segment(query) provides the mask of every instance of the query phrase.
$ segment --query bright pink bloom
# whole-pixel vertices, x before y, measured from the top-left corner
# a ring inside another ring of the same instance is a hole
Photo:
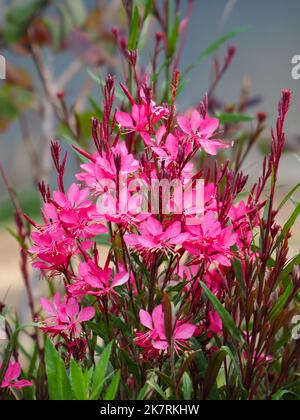
[[[1,385],[0,388],[8,388],[21,389],[25,387],[29,387],[32,386],[32,382],[31,382],[27,380],[18,380],[18,379],[21,374],[21,367],[19,363],[17,361],[16,363],[10,362]],[[1,372],[2,365],[1,363],[0,366],[0,370]]]
[[[130,114],[123,112],[116,112],[116,119],[118,124],[128,132],[136,132],[140,134],[142,138],[146,141],[150,141],[150,136],[149,131],[151,134],[152,127],[162,119],[168,116],[169,112],[168,108],[157,106],[154,101],[150,101],[150,105],[148,105],[143,89],[140,93],[144,103],[140,105],[135,103],[131,97],[128,97],[132,104],[132,109]]]
[[[146,347],[151,346],[155,349],[160,350],[167,350],[169,346],[165,333],[164,318],[163,308],[162,305],[158,305],[153,311],[151,316],[146,310],[140,310],[140,320],[141,324],[149,330],[147,333],[137,333],[136,343],[142,347]],[[174,344],[176,349],[178,350],[186,346],[186,341],[192,337],[196,329],[194,325],[187,323],[181,323],[178,321],[176,321],[174,326],[173,333]]]
[[[150,147],[153,152],[162,160],[168,163],[172,162],[176,160],[178,155],[179,140],[172,134],[168,134],[166,137],[166,128],[163,124],[157,131],[155,141],[147,139],[145,141],[146,145]]]
[[[217,221],[214,213],[210,211],[206,213],[199,225],[195,226],[187,226],[186,229],[190,234],[190,238],[184,243],[184,247],[188,252],[197,257],[193,260],[193,264],[203,261],[216,264],[223,266],[231,266],[231,260],[232,256],[231,247],[236,244],[237,239],[237,235],[233,232],[232,227],[229,226],[223,229],[219,221]]]
[[[165,229],[159,221],[155,217],[151,217],[145,222],[141,223],[139,230],[140,235],[134,234],[130,234],[125,236],[124,238],[127,244],[132,247],[138,250],[145,250],[150,252],[154,252],[162,250],[173,252],[177,245],[182,245],[189,237],[189,233],[182,233],[181,224],[180,222],[175,222]]]
[[[219,120],[216,118],[211,118],[209,117],[203,118],[198,111],[194,111],[192,115],[190,120],[183,116],[178,117],[177,121],[180,127],[185,134],[189,135],[191,140],[194,141],[202,147],[208,154],[212,155],[216,155],[218,149],[227,149],[231,146],[217,139],[212,139],[212,137],[218,128],[219,126]]]
[[[44,312],[51,316],[44,321],[43,330],[51,334],[57,335],[63,333],[76,337],[79,336],[82,330],[81,324],[94,318],[95,314],[95,309],[92,307],[86,307],[81,310],[76,299],[71,298],[69,299],[65,297],[61,303],[61,296],[57,293],[54,297],[53,302],[45,298],[41,299],[41,305]]]

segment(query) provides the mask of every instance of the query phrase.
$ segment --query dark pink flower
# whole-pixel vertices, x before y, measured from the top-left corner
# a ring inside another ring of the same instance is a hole
[[[140,313],[140,320],[141,324],[149,330],[149,331],[144,334],[142,333],[137,333],[137,337],[136,340],[137,344],[143,347],[151,346],[155,349],[160,350],[167,350],[169,346],[166,336],[165,332],[164,319],[164,314],[162,305],[158,305],[153,311],[151,315],[146,311],[141,309]],[[176,321],[174,326],[173,333],[174,344],[176,349],[178,350],[186,346],[186,341],[192,337],[196,329],[194,325],[187,323],[181,323]]]
[[[231,260],[232,256],[231,247],[237,243],[237,235],[233,232],[232,227],[229,226],[223,229],[219,221],[217,221],[214,212],[208,211],[202,219],[200,224],[195,226],[187,226],[186,229],[190,234],[190,238],[184,243],[184,247],[190,254],[196,257],[192,260],[194,265],[196,262],[205,261],[210,264],[214,263],[223,266],[231,266]]]
[[[182,245],[189,237],[189,233],[182,233],[181,223],[179,221],[173,223],[168,227],[165,230],[163,226],[155,217],[151,217],[146,221],[140,224],[139,231],[140,235],[134,234],[130,234],[125,236],[125,240],[128,245],[139,250],[145,250],[151,252],[155,252],[159,250],[163,250],[173,252],[177,245]]]
[[[189,136],[192,141],[194,141],[204,149],[208,154],[212,155],[216,155],[218,149],[227,149],[231,146],[219,140],[211,138],[219,127],[219,120],[216,118],[211,118],[209,117],[203,118],[198,111],[194,111],[192,115],[190,120],[183,116],[178,117],[177,121],[179,125],[183,132]]]
[[[57,293],[54,297],[53,302],[44,298],[41,299],[41,305],[44,312],[51,316],[42,323],[45,324],[41,328],[45,331],[51,334],[56,335],[63,333],[70,335],[73,337],[78,337],[82,330],[81,324],[94,318],[95,314],[95,309],[92,307],[86,307],[81,309],[76,299],[66,297],[61,301],[61,296]]]
[[[4,376],[4,378],[0,387],[1,388],[8,388],[21,389],[23,388],[32,386],[32,382],[31,382],[27,380],[18,380],[21,374],[21,367],[19,363],[17,361],[16,363],[10,362]],[[0,362],[0,372],[2,368],[2,365]]]

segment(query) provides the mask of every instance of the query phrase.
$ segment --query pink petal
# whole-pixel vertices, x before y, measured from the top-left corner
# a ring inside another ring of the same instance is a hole
[[[93,317],[94,319],[95,313],[96,313],[94,308],[92,307],[85,307],[87,308],[82,309],[79,314],[77,320],[79,322],[83,322],[91,320]]]
[[[153,329],[153,325],[151,316],[150,315],[147,311],[143,310],[140,310],[139,315],[141,324],[151,330]]]
[[[203,120],[203,119],[199,113],[199,112],[195,110],[192,114],[191,119],[191,126],[193,133],[196,133],[199,128],[200,125]]]
[[[121,272],[115,276],[111,286],[112,288],[123,285],[129,281],[129,273],[127,272]]]
[[[59,206],[63,208],[67,206],[68,205],[68,201],[64,193],[58,191],[54,191],[53,194],[53,199],[55,203]]]
[[[201,135],[209,137],[218,129],[219,125],[219,120],[216,118],[212,118],[206,117],[206,119],[202,121],[200,126],[199,131]]]
[[[179,144],[178,140],[174,135],[170,134],[169,134],[166,140],[165,147],[173,158],[176,158],[178,154],[178,148]]]
[[[185,323],[180,326],[175,328],[174,337],[176,339],[184,339],[182,340],[188,339],[192,337],[196,329],[196,326],[193,325],[188,323]]]
[[[21,380],[19,381],[18,381],[12,384],[11,387],[17,389],[21,389],[27,387],[33,386],[33,383],[31,381],[25,380]]]
[[[9,366],[5,375],[5,379],[10,382],[16,379],[20,376],[21,372],[21,367],[19,363],[14,363],[10,362],[9,365]]]
[[[179,126],[183,132],[190,135],[193,134],[190,122],[186,117],[182,116],[180,117],[178,117],[177,120]]]
[[[52,304],[48,299],[44,298],[42,298],[40,302],[42,307],[43,311],[50,315],[55,316],[56,314],[56,312],[55,312]]]
[[[97,277],[95,276],[89,275],[84,277],[84,281],[89,285],[94,288],[103,288],[103,284],[101,280]]]
[[[148,219],[146,223],[147,229],[150,234],[154,236],[157,236],[163,233],[163,228],[161,224],[158,220],[153,217],[152,217]]]
[[[122,127],[127,128],[134,128],[133,120],[132,119],[130,115],[126,113],[122,112],[117,112],[116,115],[116,120]]]
[[[167,341],[156,341],[153,343],[153,347],[156,349],[161,350],[166,350],[168,349],[168,345]]]
[[[70,187],[68,191],[68,198],[73,208],[74,207],[75,207],[78,201],[79,196],[80,192],[79,188],[77,184],[73,183]]]

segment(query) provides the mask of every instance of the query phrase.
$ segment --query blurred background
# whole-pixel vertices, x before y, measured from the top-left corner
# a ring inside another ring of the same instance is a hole
[[[120,80],[122,68],[116,48],[112,29],[126,30],[126,21],[121,0],[52,0],[0,0],[0,52],[7,60],[7,80],[0,80],[0,159],[4,166],[10,183],[16,190],[26,211],[33,216],[38,212],[39,199],[36,190],[37,180],[42,178],[52,183],[53,175],[49,149],[50,142],[56,137],[63,141],[65,150],[70,149],[70,143],[80,139],[80,143],[87,146],[90,139],[90,117],[98,113],[96,103],[101,100],[101,89],[90,73],[104,78],[108,71],[116,74]],[[292,108],[288,120],[287,146],[281,169],[280,187],[278,193],[279,199],[300,181],[300,82],[292,79],[292,57],[300,54],[300,0],[195,0],[180,70],[187,68],[217,38],[237,28],[245,28],[228,43],[237,46],[237,54],[231,66],[217,88],[216,95],[229,105],[239,101],[243,85],[251,94],[252,102],[251,115],[263,110],[268,115],[266,137],[244,164],[244,168],[255,180],[261,169],[261,162],[269,140],[269,128],[274,125],[281,88],[291,88],[294,93]],[[5,183],[0,178],[0,299],[16,308],[23,299],[22,277],[19,273],[18,243],[8,231],[12,226],[12,210]],[[211,80],[212,58],[197,66],[190,72],[177,105],[182,109],[197,104],[209,88]],[[147,67],[149,60],[149,52],[154,41],[144,33],[145,42],[141,62]],[[70,156],[67,174],[70,181],[78,167],[76,159]],[[72,110],[72,118],[59,112],[62,101]],[[295,231],[293,245],[298,251],[300,243],[300,232]],[[182,0],[182,15],[186,12],[189,0]],[[149,34],[156,33],[150,19],[148,28]],[[225,47],[218,52],[221,58],[226,52]],[[280,221],[286,220],[287,214],[281,214]],[[293,208],[291,203],[286,212]]]

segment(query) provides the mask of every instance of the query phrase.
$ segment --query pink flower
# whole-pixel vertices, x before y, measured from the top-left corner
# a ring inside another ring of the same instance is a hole
[[[80,310],[77,300],[73,298],[68,299],[66,296],[61,303],[61,296],[57,293],[54,297],[53,302],[45,298],[41,299],[41,305],[44,312],[51,316],[44,321],[43,331],[56,335],[63,333],[76,337],[79,336],[82,330],[81,324],[94,318],[95,314],[95,309],[92,307],[86,307]]]
[[[216,156],[218,149],[226,149],[231,146],[221,141],[216,139],[212,139],[212,137],[218,128],[219,126],[219,120],[215,118],[211,118],[209,117],[203,118],[198,111],[194,111],[192,115],[190,120],[183,116],[178,117],[177,121],[180,127],[185,134],[189,135],[192,141],[196,141],[208,154]]]
[[[126,271],[122,271],[114,276],[112,280],[111,280],[113,272],[109,267],[103,270],[96,265],[92,260],[87,263],[80,263],[79,273],[82,277],[82,281],[76,283],[69,288],[69,291],[75,293],[76,296],[76,292],[80,286],[84,293],[95,296],[103,296],[107,295],[116,294],[115,288],[123,285],[129,281],[129,275]]]
[[[214,212],[208,211],[202,219],[200,224],[196,226],[187,226],[186,229],[190,234],[190,238],[184,243],[184,248],[192,255],[197,256],[193,260],[193,264],[197,263],[204,260],[210,264],[213,263],[228,267],[231,267],[231,260],[232,256],[231,247],[236,244],[237,239],[237,235],[232,231],[232,227],[229,226],[223,229],[219,221],[217,221]]]
[[[147,250],[151,252],[155,252],[159,250],[165,250],[165,252],[169,251],[173,252],[176,246],[184,243],[189,237],[189,233],[182,233],[181,224],[179,221],[173,223],[165,229],[159,221],[153,217],[149,217],[148,220],[142,223],[139,228],[140,235],[132,234],[126,235],[124,238],[127,244],[132,247],[138,250]]]
[[[1,385],[1,388],[8,388],[21,389],[25,387],[28,387],[32,386],[32,382],[28,381],[29,380],[18,380],[18,379],[21,374],[21,367],[19,363],[17,361],[16,363],[10,362]],[[2,368],[2,364],[0,364],[0,372]]]
[[[167,350],[169,346],[165,333],[164,318],[163,308],[162,305],[158,305],[153,311],[151,316],[147,311],[143,310],[140,311],[140,320],[141,324],[149,330],[149,331],[144,334],[142,333],[137,333],[136,341],[139,346],[144,347],[152,347],[158,350]],[[174,326],[173,333],[174,344],[176,349],[178,350],[182,347],[186,347],[186,341],[192,337],[196,329],[194,325],[187,323],[181,323],[176,321]]]
[[[178,155],[179,140],[172,134],[168,134],[166,137],[166,132],[167,132],[166,128],[163,124],[158,130],[156,134],[156,138],[154,142],[152,139],[144,139],[147,146],[151,147],[152,151],[162,160],[166,161],[168,163],[172,162],[176,160]]]
[[[141,90],[141,95],[144,103],[140,105],[135,103],[131,97],[129,97],[132,104],[132,109],[130,114],[123,112],[116,112],[116,119],[119,125],[123,128],[129,133],[135,132],[140,134],[142,138],[146,141],[150,141],[150,134],[152,127],[162,119],[168,116],[169,112],[168,108],[160,107],[156,106],[155,102],[151,101],[149,106],[144,94],[144,90]]]

